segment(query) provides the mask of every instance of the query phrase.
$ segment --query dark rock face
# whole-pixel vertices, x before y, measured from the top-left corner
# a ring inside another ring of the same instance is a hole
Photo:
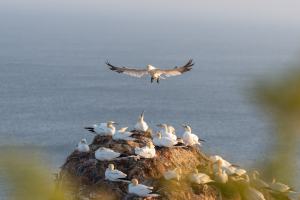
[[[128,179],[137,178],[140,183],[154,187],[153,192],[158,193],[161,195],[158,199],[180,199],[184,200],[191,199],[217,199],[218,192],[215,187],[208,185],[203,186],[191,184],[187,179],[188,175],[196,168],[200,171],[207,171],[208,158],[196,148],[192,147],[183,147],[161,148],[156,149],[156,157],[151,159],[145,159],[143,158],[137,159],[133,157],[116,159],[111,161],[97,161],[93,153],[100,147],[110,148],[117,152],[130,156],[134,155],[134,147],[144,147],[151,138],[150,133],[135,132],[134,137],[137,139],[134,141],[115,141],[109,136],[102,136],[96,135],[90,146],[91,151],[88,153],[83,153],[76,151],[72,152],[68,157],[62,167],[60,174],[60,184],[67,188],[79,199],[83,196],[93,199],[122,199],[130,200],[145,199],[128,193],[128,183],[122,182],[113,182],[105,180],[105,171],[110,163],[114,164],[115,168],[127,174]],[[168,181],[163,178],[163,173],[176,167],[182,170],[181,181],[171,180]]]

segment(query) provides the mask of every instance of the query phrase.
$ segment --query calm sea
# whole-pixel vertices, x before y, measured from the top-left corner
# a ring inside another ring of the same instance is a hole
[[[272,125],[266,115],[256,106],[255,99],[251,94],[251,88],[257,80],[262,79],[266,76],[283,70],[296,60],[299,47],[300,30],[292,26],[249,22],[196,19],[159,20],[148,17],[128,17],[105,14],[75,14],[31,12],[15,13],[7,11],[1,14],[0,57],[0,145],[11,145],[34,146],[41,151],[45,158],[56,171],[81,138],[93,139],[82,127],[109,120],[115,120],[122,126],[132,127],[141,111],[145,109],[145,120],[154,128],[157,123],[169,123],[175,126],[179,136],[183,131],[180,125],[185,122],[191,124],[194,132],[207,141],[203,146],[204,151],[223,155],[231,161],[249,168],[258,161],[270,157],[268,150],[273,142]],[[195,63],[193,70],[179,77],[173,77],[158,84],[151,84],[149,78],[137,79],[111,72],[104,64],[107,59],[114,65],[144,67],[148,64],[166,68],[184,64],[189,58],[193,58]]]

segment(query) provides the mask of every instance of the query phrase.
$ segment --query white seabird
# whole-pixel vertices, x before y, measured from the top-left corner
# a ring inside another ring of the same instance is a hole
[[[167,170],[167,171],[163,173],[163,175],[166,180],[170,180],[175,179],[178,181],[179,181],[182,173],[182,170],[180,168],[176,168],[172,170]]]
[[[123,181],[122,179],[126,178],[127,176],[127,174],[126,174],[121,171],[117,170],[113,164],[109,164],[108,167],[105,172],[105,179],[112,181]]]
[[[95,158],[98,160],[102,160],[100,161],[107,160],[112,160],[120,156],[121,154],[112,150],[112,149],[107,148],[103,147],[100,147],[99,149],[95,151]]]
[[[246,174],[247,172],[246,170],[241,168],[235,167],[237,165],[234,165],[229,162],[221,157],[222,156],[216,155],[210,156],[210,161],[214,163],[221,163],[221,168],[226,171],[227,174],[230,175],[242,176]],[[218,171],[218,167],[213,169],[216,171]]]
[[[274,177],[273,180],[271,184],[269,186],[270,189],[276,192],[285,193],[291,191],[291,188],[287,185],[280,182],[277,182]]]
[[[160,195],[152,193],[153,187],[151,187],[141,184],[139,184],[137,179],[132,179],[130,184],[128,186],[128,191],[129,193],[137,195],[143,197],[156,197]]]
[[[137,147],[135,149],[135,154],[141,157],[146,158],[154,158],[156,154],[155,146],[154,146],[152,142],[148,142],[146,146],[142,147],[143,148]]]
[[[201,184],[206,184],[212,182],[213,182],[215,181],[211,179],[208,175],[203,173],[199,173],[197,169],[196,170],[195,168],[194,173],[190,174],[189,179],[192,183]]]
[[[200,144],[198,136],[192,133],[191,127],[187,125],[183,125],[183,126],[185,130],[184,134],[183,134],[182,138],[185,144],[185,145],[190,146],[197,145],[201,146],[201,142]]]
[[[144,110],[139,117],[137,122],[134,128],[136,129],[134,130],[143,131],[144,131],[144,132],[148,130],[149,128],[147,124],[144,120]]]
[[[79,152],[89,152],[90,150],[88,143],[87,145],[87,140],[86,139],[82,139],[78,144],[77,149]]]
[[[177,137],[175,133],[175,128],[172,126],[165,124],[158,124],[157,126],[161,128],[160,132],[161,132],[162,137],[168,137],[174,140],[177,140]]]
[[[254,186],[255,187],[259,189],[264,188],[268,188],[269,186],[270,185],[266,183],[266,182],[259,178],[259,172],[255,170],[255,172],[254,170],[252,174],[252,178],[251,182]]]
[[[219,160],[223,161],[222,162],[222,167],[228,167],[232,166],[232,164],[226,160],[221,157],[222,156],[217,155],[213,155],[208,158],[214,163],[218,161]]]
[[[126,131],[128,127],[125,127],[120,129],[113,135],[112,139],[113,137],[113,140],[121,140],[132,141],[136,139],[131,137],[130,136],[134,133],[127,131]]]
[[[186,72],[191,70],[194,64],[191,59],[184,65],[179,67],[177,67],[170,69],[160,69],[155,67],[151,65],[147,65],[147,69],[139,69],[124,67],[118,67],[114,66],[108,62],[105,63],[109,66],[110,70],[115,71],[119,73],[123,73],[127,75],[135,77],[140,78],[146,75],[152,76],[151,77],[151,84],[153,81],[157,81],[158,84],[160,79],[165,79],[165,77],[177,76],[182,74]]]
[[[254,188],[250,187],[248,187],[244,192],[245,200],[265,200],[265,198],[263,194],[259,191]]]
[[[226,183],[228,182],[228,176],[225,170],[222,170],[222,160],[218,160],[217,163],[218,167],[218,171],[215,175],[215,181],[221,183],[225,184]]]
[[[175,140],[169,137],[162,137],[162,134],[159,132],[158,132],[156,137],[154,138],[153,139],[153,143],[155,146],[164,147],[171,147],[177,144],[178,143],[177,140]]]
[[[86,127],[84,128],[93,133],[94,133],[104,136],[111,136],[115,134],[116,129],[114,125],[117,125],[117,123],[113,121],[109,121],[106,123],[94,124],[93,127]]]

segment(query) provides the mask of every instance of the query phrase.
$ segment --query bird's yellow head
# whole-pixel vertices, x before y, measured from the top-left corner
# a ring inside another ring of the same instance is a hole
[[[114,164],[109,164],[108,167],[110,170],[114,170]]]
[[[182,127],[186,130],[184,131],[191,132],[192,131],[190,126],[188,125],[183,124]]]
[[[132,179],[131,182],[134,186],[138,185],[138,180],[136,179]]]
[[[150,71],[156,69],[155,67],[151,65],[147,65],[147,71]]]

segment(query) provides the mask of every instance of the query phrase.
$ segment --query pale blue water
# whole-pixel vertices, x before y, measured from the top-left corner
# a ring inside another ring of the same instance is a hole
[[[255,105],[255,99],[249,96],[249,90],[256,80],[276,71],[280,71],[291,62],[295,60],[299,46],[300,30],[290,25],[251,23],[198,19],[189,20],[185,18],[174,21],[170,19],[159,20],[141,15],[137,18],[104,14],[74,14],[32,12],[26,11],[17,14],[12,11],[7,11],[0,14],[0,136],[0,145],[16,144],[36,146],[47,154],[47,158],[55,170],[63,163],[64,159],[82,137],[86,137],[89,141],[93,138],[82,127],[95,123],[113,119],[122,125],[132,127],[141,111],[145,109],[145,119],[152,126],[161,122],[173,124],[181,135],[180,123],[187,122],[191,124],[194,131],[207,141],[203,147],[205,151],[220,154],[232,161],[248,167],[269,156],[267,150],[272,143],[272,131],[266,117]],[[136,79],[110,72],[103,63],[108,59],[115,65],[126,65],[143,67],[147,64],[165,67],[171,67],[185,63],[189,58],[193,58],[195,62],[194,70],[180,77],[171,78],[158,84],[151,84],[149,79]]]

